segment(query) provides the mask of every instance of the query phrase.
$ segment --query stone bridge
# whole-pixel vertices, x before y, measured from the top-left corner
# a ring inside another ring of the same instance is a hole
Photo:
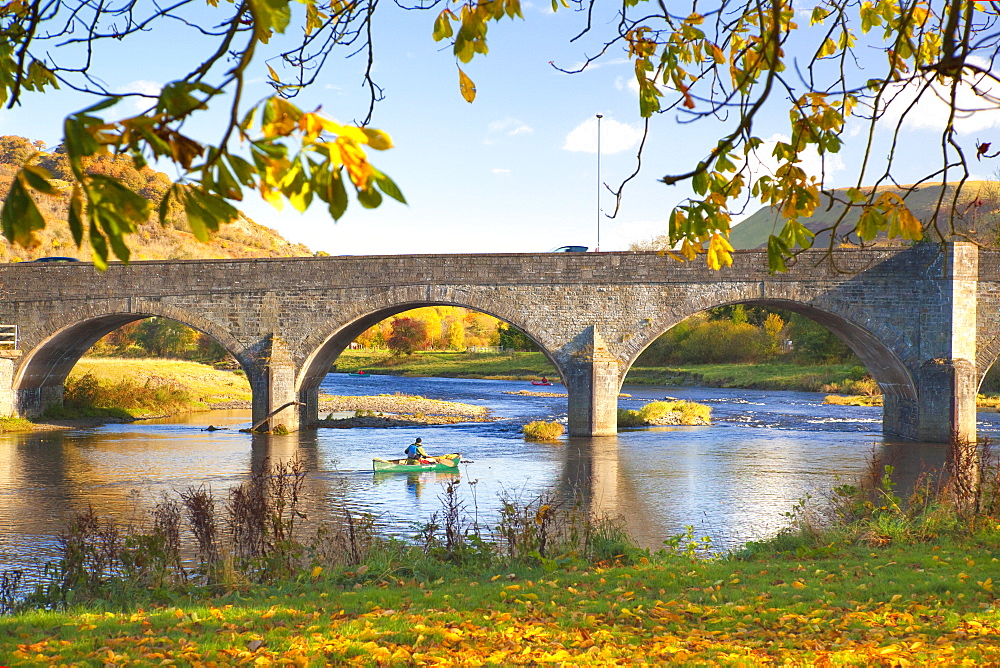
[[[34,416],[62,397],[63,382],[78,359],[102,336],[127,323],[156,315],[176,320],[212,336],[236,358],[251,382],[255,423],[288,402],[301,402],[266,421],[293,429],[317,419],[318,385],[341,351],[366,328],[387,317],[421,305],[456,305],[485,312],[518,327],[534,340],[557,369],[568,390],[569,434],[602,436],[616,433],[617,395],[631,365],[658,336],[690,315],[716,306],[739,303],[784,309],[810,317],[840,336],[858,355],[885,392],[884,433],[905,438],[936,442],[975,438],[975,395],[985,373],[1000,355],[1000,252],[982,250],[966,242],[945,245],[925,244],[902,250],[836,250],[829,259],[819,251],[803,253],[788,273],[770,276],[763,251],[736,252],[732,267],[713,272],[701,262],[682,263],[655,253],[506,254],[386,256],[189,261],[143,261],[111,266],[103,275],[84,263],[25,263],[0,265],[0,324],[19,326],[19,352],[6,352],[0,362],[0,413]]]

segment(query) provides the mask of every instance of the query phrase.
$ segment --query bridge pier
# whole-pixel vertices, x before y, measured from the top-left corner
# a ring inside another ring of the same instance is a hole
[[[248,376],[251,384],[252,394],[252,422],[257,431],[273,431],[280,425],[290,432],[298,430],[300,413],[295,388],[295,366],[285,343],[279,336],[271,335],[261,346],[254,356]]]
[[[17,408],[15,404],[15,393],[13,389],[13,379],[15,368],[14,360],[0,355],[0,417],[12,417],[17,415]]]
[[[979,265],[979,248],[970,242],[950,242],[925,266],[923,277],[918,277],[908,289],[926,295],[926,304],[911,316],[915,329],[912,336],[918,354],[908,365],[913,384],[909,394],[902,396],[891,387],[884,387],[883,433],[918,441],[942,443],[954,442],[967,443],[976,441],[976,399],[980,377],[976,369]]]
[[[568,394],[568,431],[570,436],[612,436],[617,434],[617,403],[620,386],[618,360],[611,353],[596,327],[592,326],[572,341],[561,365]]]
[[[921,398],[919,405],[917,440],[931,442],[974,442],[976,438],[976,398],[978,386],[978,378],[974,365],[966,359],[932,359],[922,364],[918,378],[918,392]]]

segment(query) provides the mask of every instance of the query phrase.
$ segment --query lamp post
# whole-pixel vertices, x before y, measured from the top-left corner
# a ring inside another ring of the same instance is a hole
[[[600,218],[601,214],[600,207],[601,171],[600,164],[601,160],[601,119],[604,117],[600,114],[597,114],[597,180],[596,206],[597,224],[597,244],[595,248],[595,252],[600,251]]]

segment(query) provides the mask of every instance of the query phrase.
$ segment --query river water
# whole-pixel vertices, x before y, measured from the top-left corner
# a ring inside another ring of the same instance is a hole
[[[520,426],[533,419],[566,419],[566,399],[504,394],[525,389],[562,391],[561,385],[540,389],[525,382],[377,376],[362,378],[330,373],[321,389],[325,393],[351,395],[403,393],[488,406],[500,421],[414,428],[309,430],[285,436],[250,435],[237,431],[250,425],[249,411],[213,411],[184,417],[57,432],[0,435],[0,570],[52,559],[56,552],[56,539],[70,518],[91,506],[100,514],[125,520],[150,507],[158,497],[205,484],[221,499],[230,487],[245,481],[255,463],[299,457],[310,471],[305,488],[311,516],[321,516],[338,503],[375,515],[384,532],[409,537],[441,507],[441,495],[449,474],[373,475],[372,456],[396,457],[419,435],[430,453],[462,452],[460,492],[470,518],[487,525],[496,519],[502,494],[527,502],[543,494],[572,495],[593,510],[625,517],[634,537],[652,550],[690,525],[697,537],[708,536],[716,549],[733,548],[749,540],[771,537],[789,524],[787,513],[809,495],[808,507],[820,507],[834,485],[853,480],[876,452],[889,458],[904,478],[913,479],[921,469],[942,464],[944,445],[886,442],[882,437],[880,408],[826,406],[818,393],[626,386],[619,407],[632,409],[666,396],[704,402],[713,407],[712,427],[664,427],[622,432],[611,438],[565,438],[555,445],[525,442]],[[980,413],[980,434],[1000,433],[1000,420],[996,413]],[[218,431],[202,431],[208,424],[226,428]]]

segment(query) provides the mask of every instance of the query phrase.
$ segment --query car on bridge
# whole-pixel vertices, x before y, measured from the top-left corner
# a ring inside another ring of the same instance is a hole
[[[47,257],[40,257],[32,261],[34,262],[80,262],[77,258],[70,257],[52,256]]]
[[[548,252],[587,252],[589,247],[585,246],[569,245],[567,246],[561,246],[553,249]]]

